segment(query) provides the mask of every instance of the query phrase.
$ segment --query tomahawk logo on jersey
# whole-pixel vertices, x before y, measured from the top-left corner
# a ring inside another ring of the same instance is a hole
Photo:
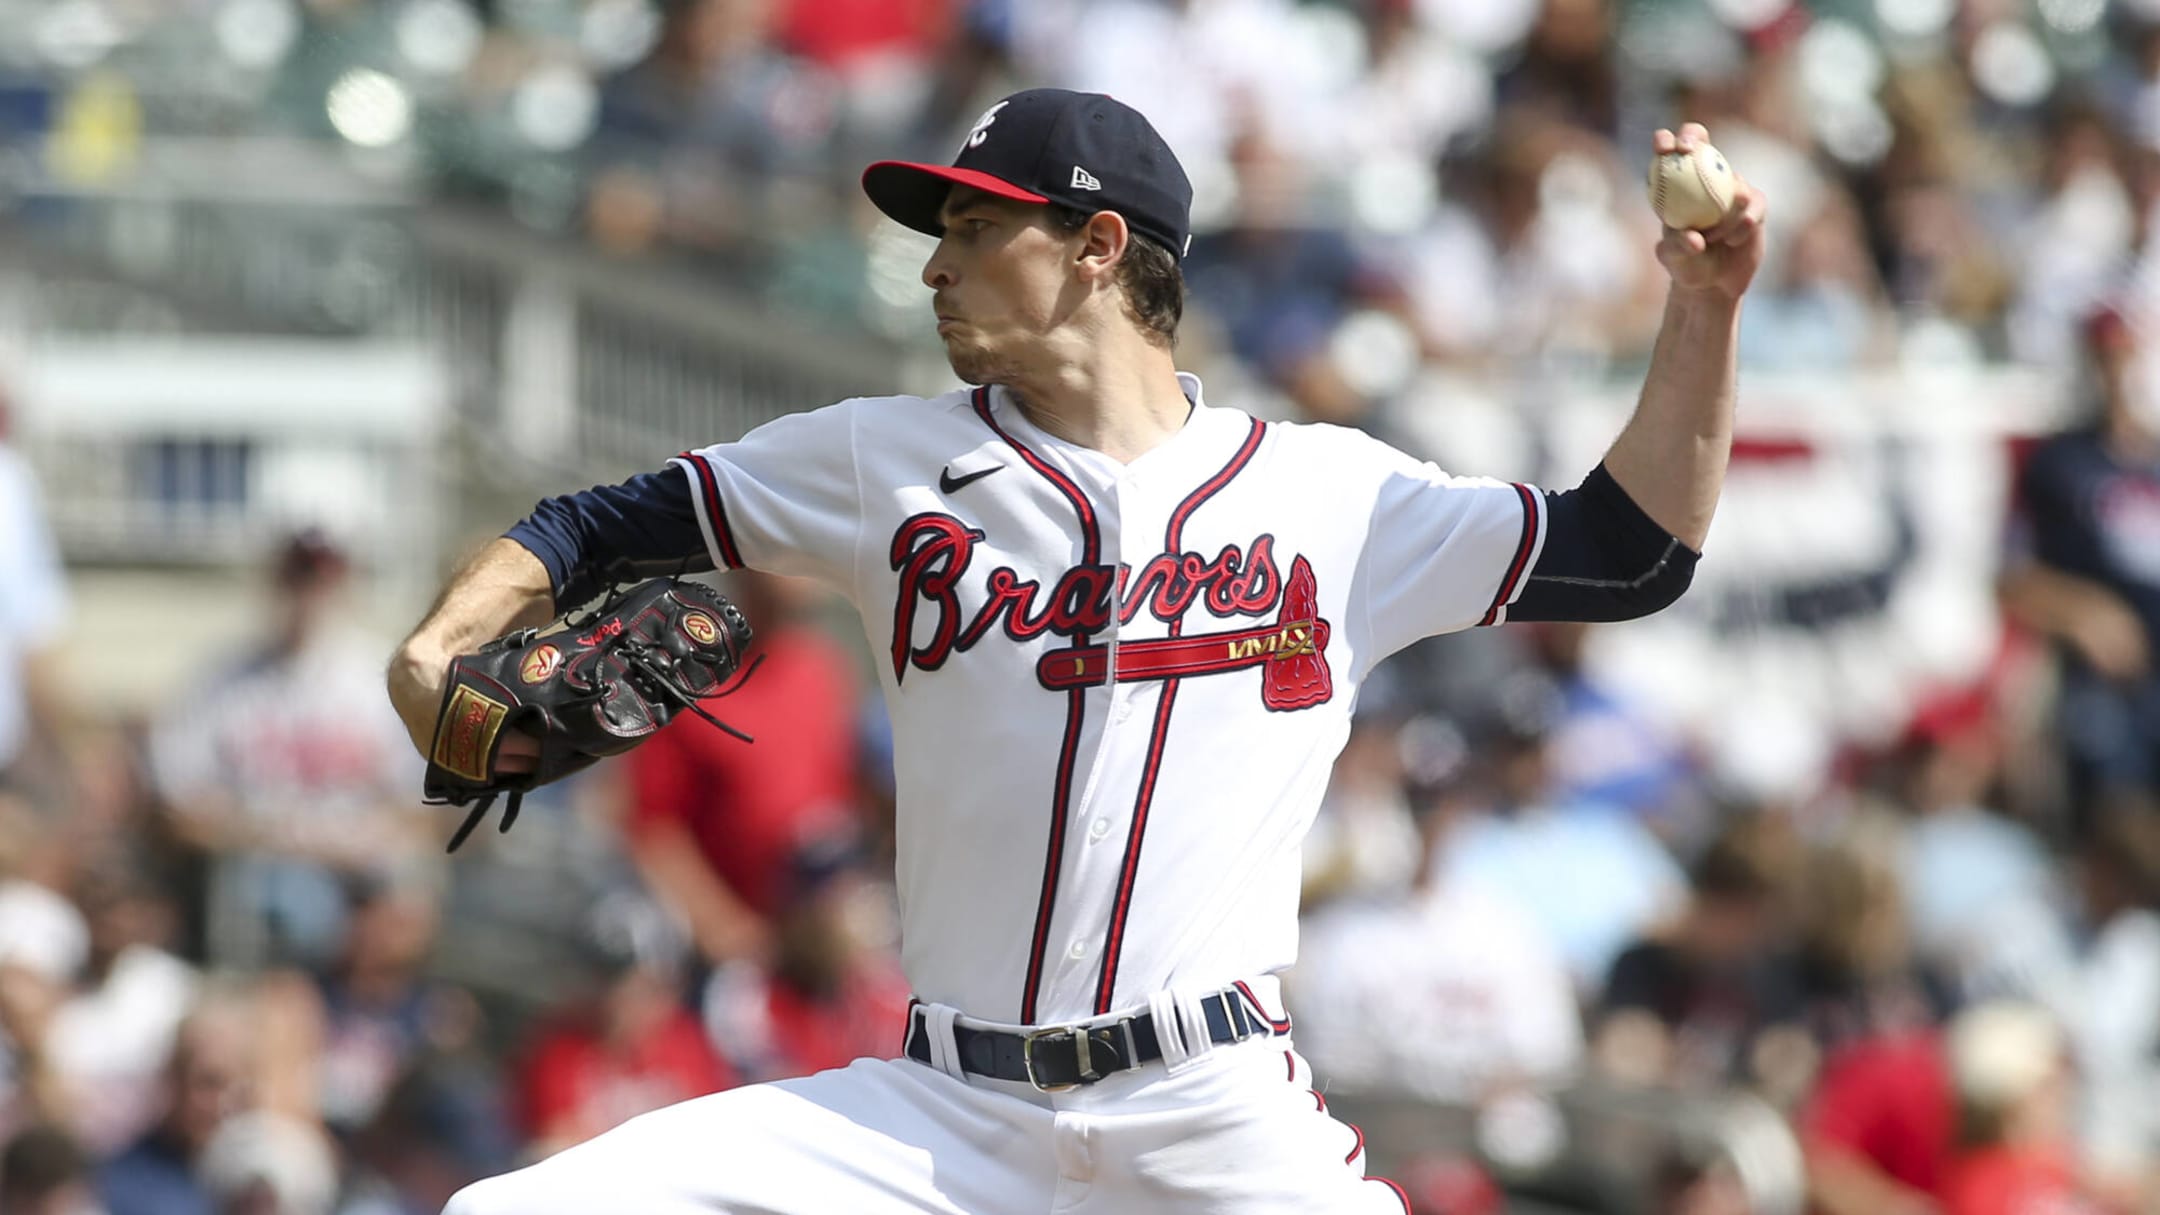
[[[1542,495],[1511,483],[1451,477],[1352,430],[1271,423],[1203,404],[1198,380],[1184,377],[1194,414],[1176,438],[1128,465],[1041,432],[997,389],[852,401],[775,422],[741,439],[681,457],[715,563],[814,576],[846,594],[861,610],[896,726],[904,962],[920,997],[1025,1025],[1096,1016],[1175,987],[1272,973],[1293,960],[1299,846],[1346,731],[1357,687],[1375,662],[1423,635],[1502,620],[1542,541]],[[1010,841],[1026,833],[1041,841],[1038,864],[1012,864]],[[954,847],[980,832],[1003,841],[997,850]],[[1006,468],[954,491],[963,474]]]

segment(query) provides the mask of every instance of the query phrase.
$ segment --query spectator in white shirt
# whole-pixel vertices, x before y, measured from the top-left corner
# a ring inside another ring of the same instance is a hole
[[[1568,971],[1550,941],[1507,895],[1455,874],[1443,861],[1452,834],[1477,800],[1466,787],[1461,738],[1435,719],[1419,719],[1404,729],[1408,777],[1425,859],[1407,896],[1341,902],[1306,921],[1299,960],[1287,986],[1301,1051],[1322,1081],[1365,1093],[1412,1096],[1472,1105],[1524,1086],[1546,1088],[1564,1081],[1576,1068],[1583,1049],[1581,1025]]]
[[[0,391],[0,786],[21,781],[40,760],[50,765],[59,759],[61,711],[51,655],[65,621],[68,594],[57,547],[47,521],[36,476],[23,456],[9,442],[9,411],[4,391]],[[58,776],[49,766],[44,776]]]
[[[347,555],[321,533],[309,531],[291,537],[274,562],[276,596],[271,629],[252,650],[201,682],[157,725],[151,741],[152,777],[180,838],[203,853],[213,868],[208,927],[210,960],[220,965],[326,961],[339,943],[347,910],[339,877],[367,877],[433,856],[437,847],[419,806],[420,764],[380,688],[382,662],[391,645],[341,628],[337,616],[349,574]]]

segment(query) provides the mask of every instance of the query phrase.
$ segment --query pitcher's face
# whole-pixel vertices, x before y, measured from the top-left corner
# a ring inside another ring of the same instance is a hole
[[[944,234],[923,269],[922,281],[932,289],[938,331],[955,374],[970,384],[1011,382],[1019,371],[1042,357],[1047,335],[1070,319],[1086,291],[1074,268],[1085,238],[1052,229],[1044,206],[1004,199],[956,185],[941,212]]]

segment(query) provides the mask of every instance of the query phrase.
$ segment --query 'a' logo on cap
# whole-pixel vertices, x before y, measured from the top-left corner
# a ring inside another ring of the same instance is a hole
[[[1098,179],[1081,167],[1075,166],[1073,170],[1071,181],[1071,188],[1076,189],[1098,191],[1102,189],[1102,184]]]
[[[1010,104],[1009,100],[999,102],[991,107],[982,114],[971,129],[965,143],[966,148],[980,147],[988,137],[988,130],[993,124],[999,111],[1005,108]]]

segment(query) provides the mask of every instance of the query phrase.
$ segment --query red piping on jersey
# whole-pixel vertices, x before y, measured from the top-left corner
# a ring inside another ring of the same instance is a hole
[[[1164,684],[1152,728],[1148,752],[1136,800],[1115,901],[1106,933],[1094,1012],[1099,1016],[1110,1012],[1127,917],[1148,815],[1157,782],[1170,719],[1179,685],[1174,678]],[[1174,620],[1170,627],[1174,631],[1178,625]]]
[[[1401,1185],[1387,1178],[1371,1177],[1365,1177],[1365,1181],[1381,1184],[1392,1190],[1402,1205],[1405,1215],[1416,1215],[1406,1192]]]
[[[1234,984],[1252,1010],[1271,1030],[1277,1036],[1288,1034],[1292,1028],[1292,1020],[1286,1015],[1278,1020],[1268,1011],[1245,981],[1239,979]]]
[[[1085,690],[1075,687],[1069,692],[1067,721],[1056,774],[1046,858],[1019,1020],[1023,1024],[1034,1025],[1042,970],[1060,874],[1074,772],[1085,707]],[[1026,463],[1061,492],[1074,507],[1082,531],[1082,565],[1093,566],[1100,562],[1100,533],[1092,505],[1076,484],[1006,432],[990,414],[988,387],[975,389],[972,404],[980,419]],[[1086,646],[1087,634],[1074,635],[1074,648]]]
[[[690,462],[699,480],[708,519],[718,546],[723,566],[730,570],[742,568],[743,563],[733,537],[722,499],[718,491],[717,476],[704,456],[686,450],[681,456]]]
[[[1365,1146],[1365,1140],[1362,1130],[1357,1124],[1349,1123],[1348,1127],[1352,1130],[1355,1136],[1355,1143],[1352,1149],[1344,1158],[1344,1164],[1352,1164],[1363,1151]]]
[[[1535,543],[1538,528],[1540,505],[1538,491],[1517,482],[1513,487],[1520,497],[1525,512],[1522,536],[1517,552],[1509,567],[1489,610],[1478,622],[1479,626],[1489,626],[1495,623],[1506,606],[1511,602],[1526,571]]]
[[[1174,676],[1164,683],[1151,732],[1148,753],[1137,795],[1115,901],[1105,939],[1095,1009],[1097,1016],[1110,1012],[1124,936],[1146,828],[1167,739],[1167,731],[1179,684]],[[1264,437],[1265,423],[1253,418],[1246,439],[1224,467],[1189,494],[1169,517],[1164,552],[1183,552],[1182,528],[1199,507],[1230,483],[1250,461]],[[1175,640],[1181,632],[1183,615],[1169,622],[1169,638]]]

